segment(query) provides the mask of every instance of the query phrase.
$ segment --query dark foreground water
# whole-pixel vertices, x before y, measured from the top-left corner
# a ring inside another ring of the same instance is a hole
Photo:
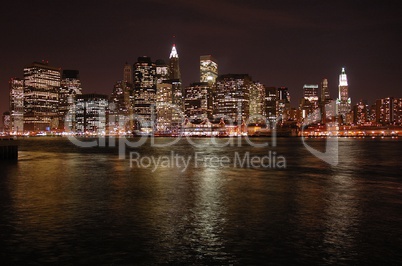
[[[402,263],[402,141],[393,139],[339,139],[339,165],[331,166],[316,158],[307,151],[298,138],[278,138],[276,147],[256,148],[249,145],[220,147],[208,144],[210,139],[193,139],[199,146],[190,145],[185,139],[169,147],[151,147],[150,143],[128,150],[141,156],[143,165],[130,164],[130,159],[120,160],[116,148],[79,148],[62,138],[29,138],[21,141],[20,158],[17,163],[0,162],[0,260],[8,264],[126,264],[145,265],[168,264],[206,265],[311,264],[332,265],[381,264],[385,265]],[[224,161],[224,167],[219,167],[217,159],[227,157],[233,161],[238,154],[242,160],[247,152],[258,159],[270,152],[286,159],[286,169],[263,167],[249,168]],[[171,154],[188,157],[212,158],[212,162],[192,161],[186,169],[178,165],[165,165],[153,170],[154,163],[149,163],[151,156],[167,159]],[[315,147],[323,146],[325,139],[315,139],[310,142]],[[252,139],[256,142],[261,143],[270,139]],[[224,143],[228,139],[219,139],[218,144]],[[157,139],[162,143],[171,139]]]

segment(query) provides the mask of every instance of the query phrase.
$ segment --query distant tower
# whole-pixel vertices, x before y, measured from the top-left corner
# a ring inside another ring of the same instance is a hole
[[[328,80],[325,78],[324,78],[321,83],[321,100],[322,102],[326,102],[326,101],[330,100],[330,94],[328,88]]]
[[[176,79],[181,80],[181,77],[179,65],[179,57],[174,43],[169,57],[170,75],[170,79]]]
[[[216,79],[218,76],[218,65],[216,60],[210,55],[203,55],[205,56],[200,56],[200,82],[202,82],[215,83]]]
[[[10,101],[11,129],[10,127],[11,132],[16,133],[22,133],[23,131],[23,126],[24,120],[23,122],[24,110],[24,84],[23,80],[16,78],[12,78],[9,82]]]
[[[129,65],[126,61],[126,64],[124,65],[123,74],[123,81],[129,83],[129,84],[133,84],[133,67],[130,63]]]
[[[76,95],[81,95],[82,91],[81,82],[79,76],[79,70],[63,70],[62,74],[61,85],[59,91],[59,128],[67,130],[73,129],[74,123],[74,113],[73,111],[75,100]]]
[[[283,121],[287,120],[288,116],[287,114],[291,107],[290,102],[290,96],[289,91],[287,87],[278,87],[277,90],[276,112],[276,117],[278,118],[282,118]]]
[[[339,96],[337,100],[337,105],[338,109],[337,110],[337,114],[343,118],[345,121],[346,115],[346,114],[350,112],[351,110],[351,100],[348,95],[348,85],[347,76],[345,72],[345,68],[342,68],[342,71],[339,77]]]

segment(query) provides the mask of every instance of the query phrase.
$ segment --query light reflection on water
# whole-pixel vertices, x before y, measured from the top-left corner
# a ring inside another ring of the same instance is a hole
[[[118,160],[117,149],[106,148],[82,150],[69,144],[65,139],[45,139],[22,140],[19,163],[1,163],[0,198],[0,216],[1,258],[10,263],[45,263],[49,262],[117,264],[132,263],[145,265],[166,263],[211,264],[261,264],[267,262],[278,264],[288,263],[355,264],[359,262],[395,263],[402,258],[398,251],[402,246],[402,234],[400,209],[402,205],[401,163],[397,160],[402,145],[399,141],[340,140],[340,162],[338,166],[329,166],[310,155],[302,146],[299,139],[278,139],[278,146],[258,149],[247,146],[216,147],[211,145],[196,147],[182,141],[173,147],[153,148],[146,146],[135,149],[143,155],[169,155],[172,150],[184,156],[194,156],[195,151],[208,155],[233,156],[234,152],[249,152],[253,155],[264,155],[270,149],[287,157],[287,170],[205,167],[194,168],[194,163],[185,171],[175,168],[158,168],[155,172],[142,168],[130,168],[128,160]],[[314,145],[323,145],[322,140],[312,140]],[[205,144],[207,139],[194,140]]]

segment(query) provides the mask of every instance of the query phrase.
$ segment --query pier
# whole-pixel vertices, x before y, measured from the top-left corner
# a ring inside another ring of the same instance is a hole
[[[12,138],[0,138],[0,160],[18,160],[18,142]]]

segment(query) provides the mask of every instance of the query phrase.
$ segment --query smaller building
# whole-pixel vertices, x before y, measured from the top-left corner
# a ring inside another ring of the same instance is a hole
[[[210,55],[202,55],[204,56],[200,56],[200,82],[207,82],[211,84],[215,83],[218,76],[218,65],[216,59],[215,59]]]
[[[108,96],[100,94],[83,94],[76,96],[75,107],[75,118],[76,132],[80,134],[99,135],[106,134],[106,129],[107,119],[106,115],[108,106]]]

